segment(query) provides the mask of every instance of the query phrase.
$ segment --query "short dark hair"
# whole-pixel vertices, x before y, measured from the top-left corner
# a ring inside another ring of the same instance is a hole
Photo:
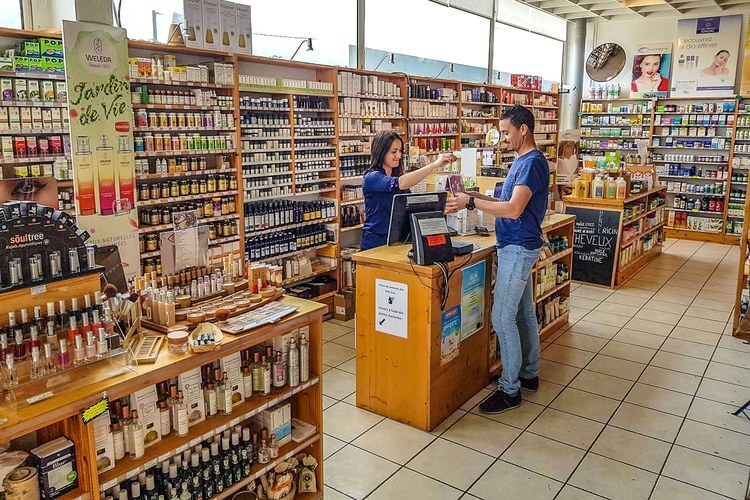
[[[386,155],[390,149],[394,139],[401,142],[402,154],[404,147],[404,141],[396,130],[391,129],[389,130],[382,130],[376,133],[373,139],[371,150],[371,162],[369,170],[374,170],[383,171],[383,163]],[[398,166],[392,173],[393,178],[401,175],[403,171],[403,153]]]
[[[533,113],[527,108],[521,105],[514,105],[509,108],[504,110],[500,116],[500,120],[504,120],[509,119],[515,128],[520,128],[521,125],[527,125],[527,126],[532,134],[534,132],[535,124]]]

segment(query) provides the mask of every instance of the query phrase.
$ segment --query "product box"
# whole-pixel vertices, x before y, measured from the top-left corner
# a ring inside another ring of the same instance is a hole
[[[27,81],[22,78],[18,78],[13,80],[13,90],[14,100],[19,101],[28,101],[28,90]]]
[[[13,107],[8,109],[8,114],[9,118],[8,119],[11,129],[20,129],[20,108]]]
[[[57,57],[42,56],[41,61],[41,70],[50,73],[60,74],[64,74],[64,59]]]
[[[237,48],[236,23],[236,8],[235,3],[227,0],[220,0],[220,31],[221,35],[220,42],[222,51],[234,54]]]
[[[334,295],[334,319],[341,321],[348,321],[354,318],[356,308],[355,295],[355,290],[343,289]]]
[[[0,57],[0,71],[13,71],[14,69],[14,61],[12,57],[2,56],[4,57]]]
[[[14,101],[14,96],[13,79],[7,78],[0,78],[0,92],[3,101]]]
[[[39,38],[40,55],[43,56],[63,58],[63,41],[59,39]]]
[[[41,57],[37,56],[30,56],[27,57],[29,65],[29,71],[44,71],[43,65],[43,61]]]
[[[244,394],[242,374],[242,366],[240,353],[238,352],[220,359],[220,370],[227,373],[229,382],[232,389],[232,400],[234,407],[244,401]]]
[[[94,434],[96,461],[97,472],[100,474],[114,468],[115,464],[114,447],[114,442],[110,427],[110,413],[107,411],[95,418],[92,422]]]
[[[221,36],[220,27],[220,0],[202,0],[203,22],[203,48],[209,50],[221,50],[220,40]]]
[[[202,380],[200,368],[196,368],[182,373],[178,376],[178,390],[182,390],[185,402],[188,409],[188,425],[191,426],[205,420],[205,401],[202,389]]]
[[[35,448],[30,452],[33,465],[37,468],[39,476],[40,498],[45,499],[55,498],[74,489],[78,486],[74,443],[63,436],[52,441]]]
[[[14,71],[29,71],[29,60],[27,57],[19,56],[14,56],[13,61],[13,65]]]
[[[288,359],[289,346],[293,337],[299,347],[299,333],[298,329],[295,329],[284,335],[278,335],[273,338],[273,350],[276,352],[282,352],[283,357],[285,361]]]
[[[55,99],[54,82],[50,80],[41,80],[41,97],[43,101],[54,101]]]
[[[6,130],[10,128],[9,121],[8,108],[4,107],[0,107],[0,130]]]
[[[56,96],[54,100],[63,102],[67,100],[67,89],[65,81],[55,81],[54,84],[55,92],[54,96]]]
[[[40,82],[37,80],[27,80],[27,90],[28,100],[33,101],[41,101],[40,86]]]
[[[16,44],[16,52],[23,56],[29,57],[30,56],[40,56],[40,46],[38,42],[30,41],[24,41]]]
[[[30,108],[24,107],[20,109],[20,121],[22,130],[31,130],[32,126],[31,112]]]
[[[42,109],[38,107],[31,107],[32,128],[36,130],[42,129],[43,125],[42,114]]]
[[[189,35],[183,35],[185,46],[189,48],[203,48],[203,4],[202,0],[183,0],[183,7],[185,28],[189,31]]]
[[[241,54],[252,54],[252,38],[251,15],[251,5],[236,4],[236,53]]]
[[[157,405],[158,401],[158,396],[156,386],[154,385],[137,391],[130,396],[130,409],[138,411],[139,420],[143,428],[144,447],[148,447],[161,440],[160,417]]]
[[[267,409],[261,412],[260,416],[262,427],[268,430],[269,435],[275,434],[278,445],[282,446],[291,441],[291,404],[286,402]]]
[[[2,151],[2,157],[5,159],[14,159],[13,146],[13,137],[5,135],[0,137],[0,148]]]

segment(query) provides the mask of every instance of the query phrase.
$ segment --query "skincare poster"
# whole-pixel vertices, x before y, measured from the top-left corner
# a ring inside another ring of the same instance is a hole
[[[640,44],[636,45],[633,57],[631,88],[630,98],[658,96],[667,98],[670,88],[669,76],[670,78],[672,42],[664,42],[662,43]]]
[[[729,16],[709,17],[678,20],[678,32],[679,38],[674,60],[674,74],[671,87],[672,91],[671,97],[725,97],[735,94],[735,78],[739,55],[739,43],[742,24],[742,15],[733,15]]]
[[[118,245],[127,279],[139,273],[139,251],[135,202],[135,174],[132,147],[132,109],[128,76],[128,51],[126,30],[96,23],[63,21],[63,37],[67,86],[76,206],[77,225],[91,234],[92,241],[100,246]]]
[[[750,94],[750,37],[746,37],[744,49],[744,61],[742,73],[741,84],[739,94],[745,96]],[[748,21],[748,27],[750,27],[750,18]]]
[[[441,367],[457,357],[459,353],[461,318],[461,311],[459,305],[454,307],[442,313],[441,324]]]
[[[404,283],[380,279],[376,279],[375,322],[375,331],[388,334],[403,338],[408,338],[408,285]]]
[[[484,323],[485,301],[485,261],[483,260],[462,270],[461,291],[461,342],[482,328]]]

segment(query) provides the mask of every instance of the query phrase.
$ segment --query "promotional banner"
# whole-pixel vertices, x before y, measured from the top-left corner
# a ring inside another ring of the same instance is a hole
[[[70,133],[73,152],[73,174],[75,189],[77,225],[91,234],[91,241],[100,246],[118,245],[126,277],[131,278],[140,270],[137,219],[135,204],[135,173],[132,149],[132,108],[130,96],[127,35],[124,29],[93,23],[63,21],[63,37],[70,118]]]
[[[750,95],[750,37],[747,37],[745,42],[743,71],[742,75],[740,91],[739,93],[744,96]],[[750,18],[748,21],[748,25],[750,28]]]
[[[730,96],[735,93],[735,78],[738,61],[739,41],[742,24],[742,15],[730,15],[732,16],[709,17],[682,20],[678,20],[678,44],[675,56],[675,65],[671,87],[672,91],[671,97],[719,97]]]
[[[484,324],[485,300],[485,272],[486,268],[484,259],[462,270],[461,301],[461,326],[460,339],[462,341],[469,337],[482,328]]]
[[[633,58],[631,89],[630,97],[634,98],[645,97],[667,97],[670,89],[669,76],[670,78],[672,42],[641,44],[636,45]]]

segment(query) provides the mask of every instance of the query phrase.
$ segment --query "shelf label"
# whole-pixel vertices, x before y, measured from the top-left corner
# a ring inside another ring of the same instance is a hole
[[[30,292],[30,296],[35,296],[46,292],[47,291],[46,284],[42,284],[35,286],[31,287]]]
[[[158,457],[158,462],[162,462],[167,461],[170,457],[170,453],[165,453]]]
[[[187,450],[187,444],[184,444],[176,448],[176,454],[182,453],[183,451]]]
[[[157,460],[155,459],[150,460],[152,461],[147,462],[144,466],[145,469],[147,470],[157,465]]]
[[[104,491],[108,490],[115,486],[117,483],[117,478],[115,478],[101,485],[101,490]]]
[[[230,421],[230,427],[234,427],[235,425],[239,425],[240,421],[240,419],[238,418],[236,418]]]
[[[42,393],[27,399],[26,400],[28,404],[33,404],[53,396],[53,392],[49,391]]]
[[[214,433],[212,432],[214,431],[211,431],[207,432],[203,435],[201,440],[204,441],[206,441],[212,437]]]
[[[126,474],[126,480],[128,480],[134,477],[139,473],[140,467],[137,468],[132,470],[127,473]]]
[[[202,441],[201,436],[190,441],[190,445],[189,445],[191,448],[195,446],[201,442]]]
[[[98,402],[82,411],[81,414],[84,424],[87,424],[97,417],[109,410],[109,402],[107,397],[105,396]],[[50,397],[53,394],[49,393]]]

